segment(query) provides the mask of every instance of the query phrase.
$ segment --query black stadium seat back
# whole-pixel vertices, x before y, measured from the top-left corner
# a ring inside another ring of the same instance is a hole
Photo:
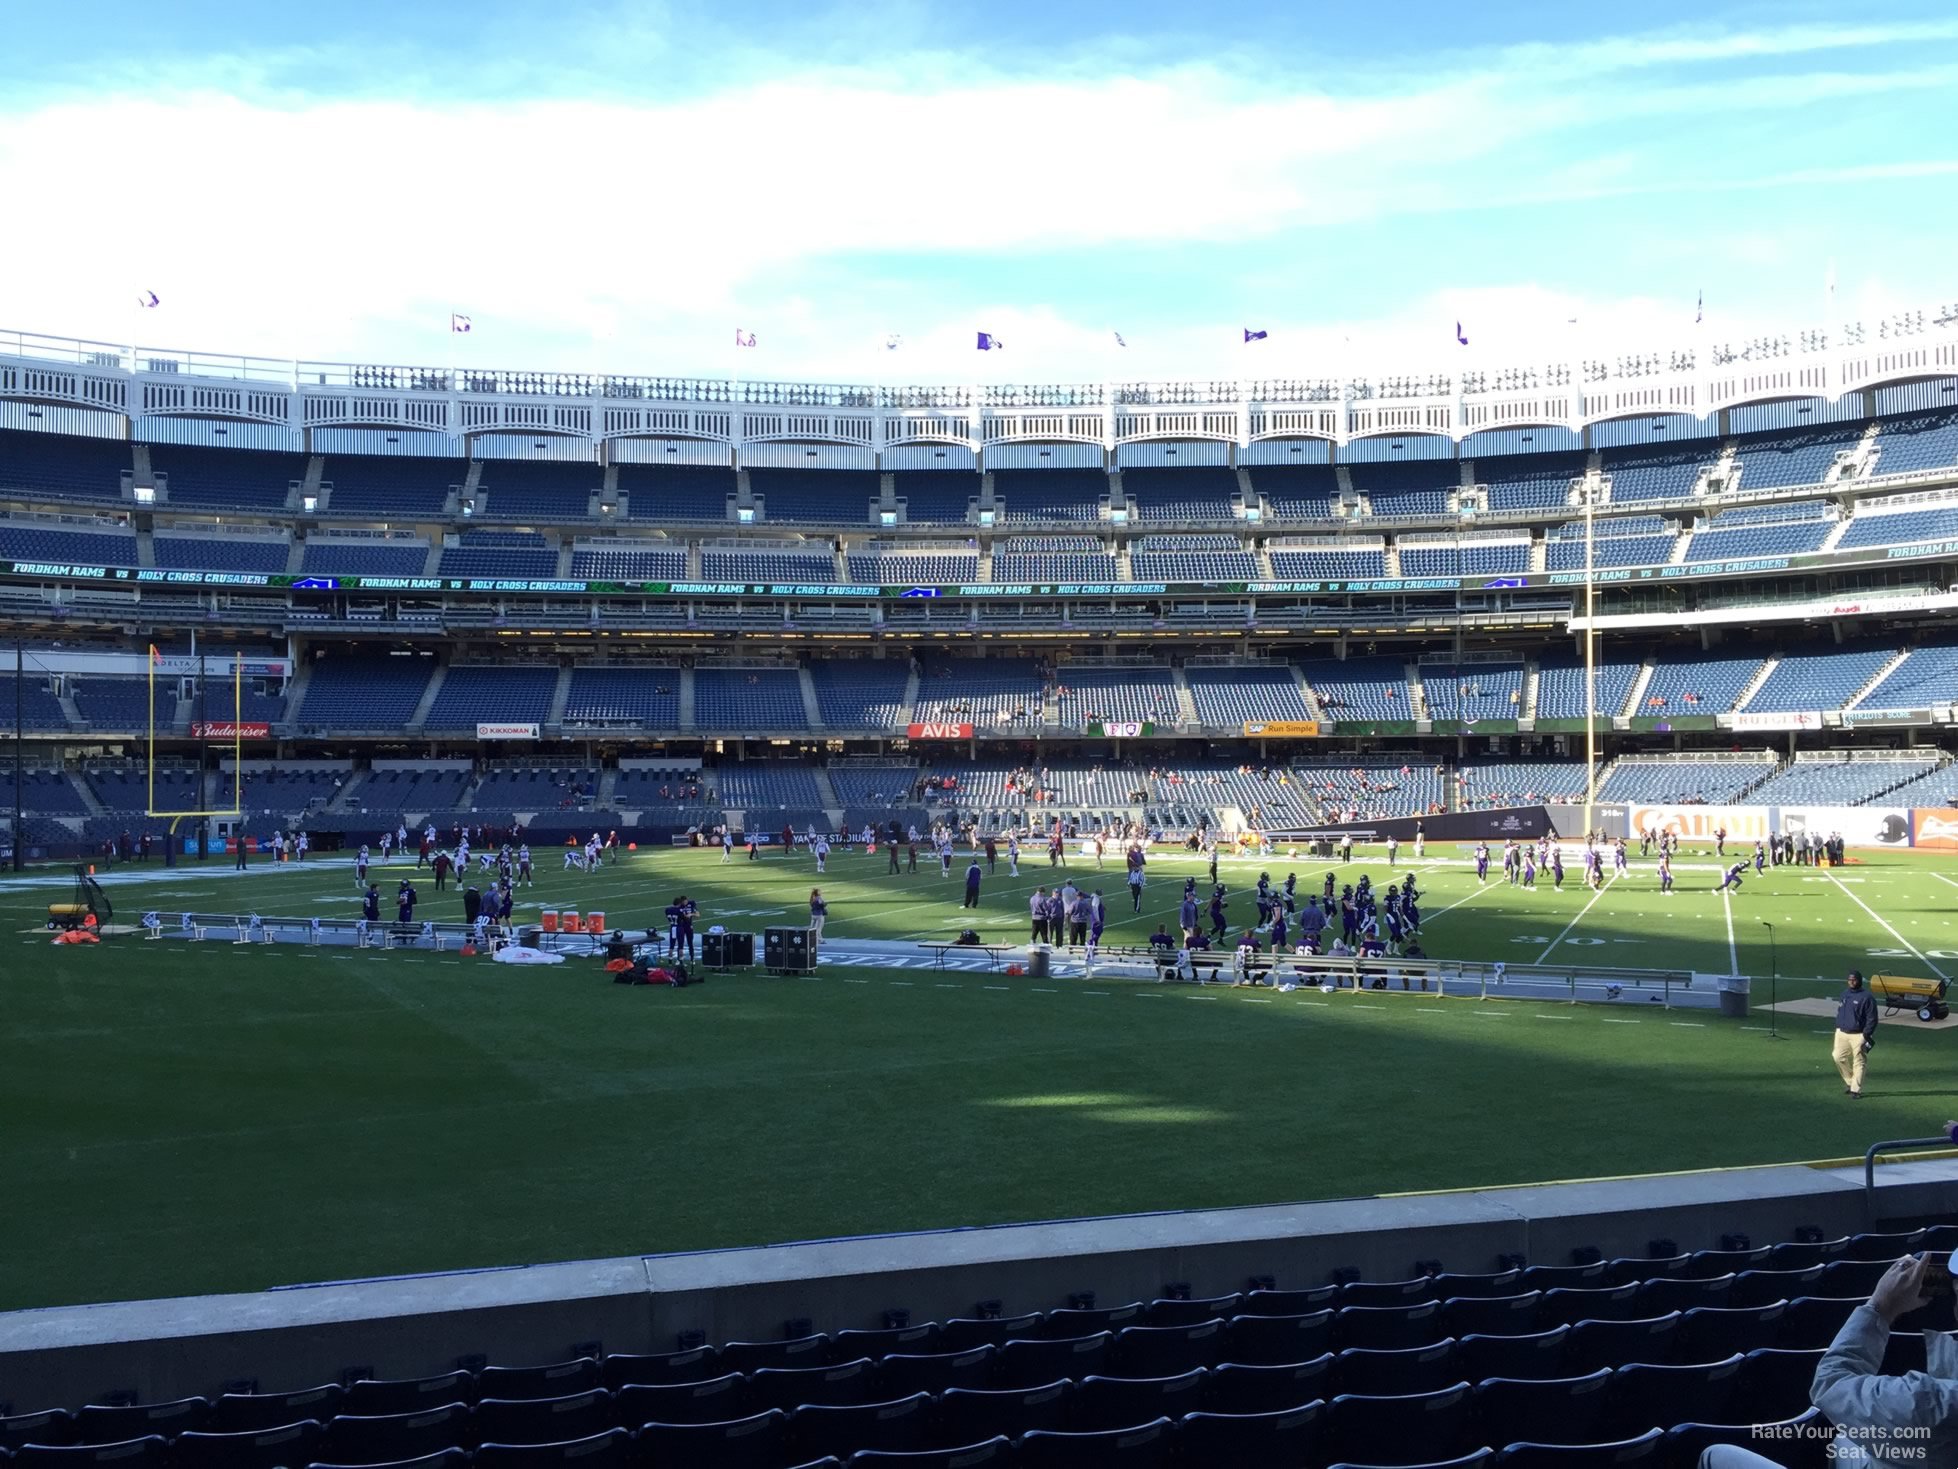
[[[610,1354],[603,1360],[602,1369],[605,1387],[615,1389],[634,1384],[657,1385],[711,1380],[733,1369],[721,1365],[719,1348],[704,1346],[688,1350],[661,1354]]]
[[[1442,1390],[1423,1394],[1369,1395],[1338,1395],[1329,1403],[1325,1456],[1360,1463],[1389,1465],[1453,1458],[1479,1445],[1469,1444],[1471,1389],[1465,1381]]]
[[[1555,1266],[1531,1266],[1523,1269],[1518,1282],[1519,1289],[1548,1291],[1554,1289],[1597,1289],[1611,1285],[1608,1262],[1599,1261],[1585,1265]]]
[[[1676,1312],[1657,1317],[1625,1321],[1582,1321],[1573,1326],[1566,1343],[1566,1364],[1568,1375],[1580,1375],[1605,1367],[1615,1367],[1634,1362],[1671,1362],[1680,1316]]]
[[[284,1469],[318,1460],[325,1441],[321,1425],[311,1419],[267,1429],[241,1433],[208,1433],[193,1430],[179,1435],[171,1444],[171,1460],[176,1469]]]
[[[1815,1265],[1796,1270],[1758,1269],[1742,1271],[1736,1274],[1728,1305],[1738,1308],[1763,1305],[1817,1294],[1823,1266]]]
[[[1208,1373],[1200,1367],[1176,1376],[1147,1379],[1091,1376],[1078,1381],[1070,1404],[1069,1425],[1072,1431],[1097,1431],[1131,1426],[1165,1416],[1174,1421],[1201,1408]]]
[[[704,1382],[679,1384],[633,1384],[614,1392],[614,1421],[621,1427],[633,1429],[646,1422],[687,1423],[730,1421],[747,1415],[747,1379],[740,1373],[729,1373]]]
[[[470,1451],[459,1447],[455,1447],[407,1460],[390,1461],[376,1466],[351,1465],[329,1461],[310,1464],[306,1469],[464,1469],[471,1461]]]
[[[1419,1346],[1439,1340],[1443,1334],[1440,1327],[1440,1302],[1429,1300],[1405,1306],[1342,1306],[1335,1316],[1334,1337],[1337,1346],[1385,1349]]]
[[[77,1444],[105,1444],[125,1442],[154,1434],[170,1439],[183,1432],[205,1427],[211,1410],[210,1401],[199,1395],[156,1404],[121,1406],[88,1405],[75,1411],[70,1442]]]
[[[1549,1380],[1565,1376],[1566,1347],[1570,1331],[1568,1326],[1557,1326],[1544,1331],[1511,1336],[1480,1334],[1465,1335],[1457,1341],[1458,1358],[1464,1379],[1475,1382],[1494,1377],[1530,1380]]]
[[[483,1469],[625,1469],[633,1460],[633,1436],[624,1429],[615,1428],[575,1440],[535,1445],[514,1445],[486,1442],[475,1451],[474,1462]]]
[[[1732,1445],[1759,1454],[1770,1453],[1780,1469],[1821,1469],[1829,1460],[1829,1445],[1833,1436],[1819,1410],[1812,1408],[1784,1419],[1755,1418],[1742,1424],[1676,1423],[1665,1435],[1666,1458],[1674,1466],[1696,1466],[1706,1449],[1715,1445]]]
[[[1226,1322],[1214,1318],[1198,1323],[1174,1326],[1125,1328],[1117,1334],[1109,1352],[1110,1370],[1129,1377],[1164,1377],[1184,1373],[1194,1368],[1211,1366],[1221,1359],[1226,1343]]]
[[[1654,1427],[1670,1427],[1673,1422],[1692,1421],[1726,1423],[1735,1403],[1743,1358],[1738,1353],[1718,1362],[1676,1365],[1635,1362],[1618,1368],[1613,1377],[1608,1418],[1618,1437],[1627,1439]]]
[[[1059,1430],[1066,1428],[1074,1384],[1064,1379],[1031,1388],[980,1390],[950,1388],[938,1398],[938,1418],[941,1442],[977,1442],[998,1435],[1016,1439],[1032,1429]]]
[[[1037,1312],[1010,1318],[954,1318],[941,1323],[938,1346],[939,1352],[958,1352],[982,1345],[1002,1346],[1007,1340],[1037,1336],[1042,1318]]]
[[[929,1428],[934,1405],[931,1395],[920,1392],[897,1400],[846,1406],[806,1405],[792,1413],[789,1432],[793,1452],[809,1460],[830,1455],[841,1457],[860,1449],[907,1451],[930,1446]]]
[[[1051,1340],[1076,1339],[1105,1331],[1114,1332],[1124,1328],[1144,1324],[1145,1304],[1139,1300],[1121,1305],[1105,1308],[1062,1308],[1048,1312],[1036,1331],[1029,1333],[1031,1338]]]
[[[1098,1469],[1104,1465],[1114,1469],[1157,1469],[1170,1463],[1174,1444],[1172,1422],[1168,1419],[1097,1433],[1080,1433],[1033,1430],[1022,1437],[1016,1462],[1020,1469]]]
[[[800,1368],[762,1368],[749,1375],[749,1401],[757,1411],[772,1408],[788,1411],[804,1405],[846,1406],[872,1401],[876,1394],[875,1365],[866,1357],[848,1363]]]
[[[1546,1326],[1561,1324],[1572,1325],[1585,1320],[1631,1320],[1643,1314],[1638,1307],[1636,1283],[1598,1288],[1551,1288],[1543,1293],[1539,1310],[1539,1320]]]
[[[1239,1292],[1222,1296],[1196,1299],[1158,1299],[1148,1304],[1141,1324],[1156,1327],[1166,1327],[1197,1324],[1214,1319],[1227,1319],[1239,1311],[1244,1298]]]
[[[1335,1312],[1328,1307],[1311,1312],[1286,1316],[1239,1316],[1228,1320],[1224,1334],[1224,1358],[1235,1362],[1255,1364],[1284,1364],[1309,1360],[1330,1351],[1333,1345]]]
[[[1816,1294],[1836,1297],[1867,1296],[1894,1262],[1890,1260],[1863,1261],[1843,1259],[1831,1262],[1823,1268],[1817,1286]]]
[[[1665,1433],[1657,1428],[1627,1439],[1595,1442],[1587,1445],[1569,1446],[1522,1442],[1505,1446],[1498,1460],[1500,1469],[1618,1469],[1622,1466],[1638,1466],[1642,1469],[1659,1469],[1665,1462]]]
[[[852,1469],[1006,1469],[1014,1454],[1014,1441],[1004,1436],[996,1436],[989,1439],[955,1448],[892,1453],[869,1450],[858,1451],[847,1461]]]
[[[283,1393],[226,1394],[216,1399],[204,1427],[213,1432],[245,1432],[308,1419],[326,1423],[340,1412],[346,1397],[346,1389],[335,1382],[311,1388]]]
[[[1693,1256],[1682,1253],[1671,1256],[1654,1258],[1636,1257],[1617,1257],[1608,1262],[1608,1275],[1614,1284],[1639,1283],[1654,1280],[1680,1277],[1689,1269]]]
[[[1455,1343],[1451,1338],[1419,1347],[1399,1349],[1345,1348],[1335,1358],[1335,1382],[1338,1393],[1371,1396],[1431,1392],[1465,1379],[1458,1366]]]
[[[1745,1404],[1750,1413],[1772,1420],[1796,1416],[1808,1406],[1811,1385],[1824,1353],[1820,1348],[1807,1350],[1765,1348],[1745,1353],[1737,1393],[1736,1402]]]
[[[1427,1301],[1437,1301],[1441,1299],[1434,1289],[1431,1277],[1421,1276],[1397,1281],[1354,1281],[1339,1286],[1335,1304],[1339,1307],[1360,1306],[1372,1307],[1391,1306],[1411,1306]]]
[[[612,1396],[600,1387],[550,1399],[503,1399],[485,1398],[475,1407],[474,1430],[478,1442],[518,1445],[559,1443],[588,1438],[613,1426]]]
[[[9,1469],[94,1469],[164,1469],[171,1462],[168,1442],[161,1436],[153,1434],[115,1444],[98,1445],[50,1446],[28,1445],[14,1450]]]
[[[990,1385],[998,1349],[990,1345],[982,1345],[959,1352],[922,1354],[893,1353],[882,1358],[875,1364],[879,1396],[900,1397],[919,1391],[936,1394],[952,1387],[982,1388]]]
[[[1392,1466],[1392,1469],[1482,1469],[1486,1466],[1493,1466],[1498,1460],[1494,1451],[1487,1448],[1478,1448],[1470,1453],[1444,1461],[1430,1461],[1402,1466]],[[1343,1461],[1328,1468],[1330,1469],[1378,1469],[1378,1466]]]
[[[1694,1308],[1683,1311],[1675,1345],[1676,1356],[1688,1361],[1713,1361],[1735,1352],[1744,1353],[1776,1344],[1786,1307],[1785,1301],[1745,1308]]]
[[[637,1433],[638,1462],[655,1469],[778,1469],[786,1462],[789,1414],[773,1409],[741,1419],[701,1425],[646,1424]]]
[[[1637,1288],[1637,1316],[1649,1316],[1704,1307],[1723,1307],[1727,1305],[1734,1278],[1729,1275],[1707,1279],[1668,1278],[1646,1282]]]
[[[833,1349],[839,1360],[853,1360],[860,1357],[869,1357],[874,1360],[890,1354],[930,1354],[941,1350],[938,1344],[939,1328],[937,1322],[926,1322],[911,1326],[870,1330],[845,1329],[834,1333]]]
[[[48,1409],[0,1418],[0,1450],[11,1450],[29,1445],[61,1446],[73,1443],[74,1422],[72,1413],[65,1409]]]
[[[1491,1273],[1463,1273],[1443,1272],[1430,1277],[1430,1285],[1435,1297],[1440,1300],[1509,1297],[1541,1289],[1521,1283],[1523,1273],[1519,1268]]]
[[[600,1364],[592,1358],[577,1358],[555,1363],[530,1366],[486,1367],[476,1373],[478,1392],[480,1399],[514,1400],[527,1399],[559,1399],[603,1386]]]
[[[1866,1296],[1821,1296],[1801,1297],[1789,1301],[1781,1319],[1777,1345],[1784,1348],[1807,1350],[1827,1347],[1853,1311],[1868,1301]]]
[[[1860,1233],[1849,1238],[1839,1258],[1846,1262],[1889,1263],[1903,1255],[1913,1253],[1921,1248],[1921,1229],[1903,1232],[1872,1232]]]
[[[1540,1381],[1494,1378],[1477,1383],[1473,1395],[1474,1430],[1482,1442],[1499,1447],[1515,1442],[1593,1442],[1611,1404],[1612,1372],[1606,1368],[1582,1376]]]
[[[1439,1325],[1445,1335],[1458,1338],[1473,1333],[1489,1335],[1526,1335],[1536,1329],[1541,1303],[1541,1292],[1530,1291],[1508,1296],[1451,1297],[1443,1300]]]
[[[422,1457],[473,1442],[475,1431],[467,1405],[451,1402],[411,1413],[360,1416],[343,1414],[328,1422],[321,1457],[339,1464],[378,1464]]]
[[[762,1369],[805,1369],[829,1365],[833,1361],[831,1338],[821,1333],[788,1340],[767,1342],[729,1342],[721,1348],[722,1371],[753,1372]]]
[[[1295,1290],[1256,1290],[1246,1293],[1238,1308],[1238,1315],[1255,1316],[1294,1317],[1313,1314],[1336,1305],[1339,1287],[1330,1285]]]
[[[1850,1237],[1844,1236],[1834,1240],[1819,1242],[1784,1242],[1771,1247],[1768,1259],[1769,1269],[1803,1269],[1842,1258]]]
[[[1180,1420],[1178,1435],[1185,1465],[1300,1465],[1313,1460],[1322,1437],[1327,1405],[1320,1399],[1286,1410],[1252,1414],[1188,1413]]]
[[[1767,1268],[1771,1247],[1762,1246],[1743,1250],[1700,1250],[1692,1253],[1685,1268],[1681,1273],[1681,1278],[1714,1278],[1722,1275],[1737,1274],[1743,1271]]]
[[[1258,1415],[1295,1408],[1316,1400],[1332,1397],[1336,1359],[1330,1352],[1309,1360],[1291,1364],[1267,1365],[1226,1362],[1211,1370],[1206,1380],[1204,1411],[1220,1415]]]
[[[1919,1238],[1913,1252],[1937,1253],[1958,1250],[1958,1224],[1941,1224],[1928,1226],[1919,1232]]]
[[[416,1413],[454,1403],[473,1404],[478,1397],[473,1373],[458,1371],[417,1379],[361,1380],[350,1385],[338,1409],[341,1415],[364,1416],[384,1416]]]
[[[995,1382],[1002,1388],[1031,1387],[1065,1378],[1076,1379],[1105,1370],[1113,1338],[1110,1333],[1101,1332],[1079,1338],[1055,1340],[1010,1340],[1002,1346],[995,1367]]]

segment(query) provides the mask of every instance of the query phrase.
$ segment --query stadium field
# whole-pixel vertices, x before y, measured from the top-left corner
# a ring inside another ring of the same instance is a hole
[[[53,949],[37,925],[68,880],[56,872],[0,880],[0,924],[8,932],[0,1100],[2,1308],[254,1288],[305,1281],[1093,1214],[1228,1205],[1852,1156],[1877,1137],[1916,1136],[1951,1114],[1951,1033],[1903,1017],[1885,1024],[1863,1101],[1847,1100],[1828,1060],[1828,1019],[1784,1010],[1770,1040],[1762,983],[1747,1022],[1653,1004],[1484,1003],[1394,992],[1287,993],[829,965],[813,980],[740,973],[678,992],[612,986],[595,963],[528,970],[446,955],[137,940]],[[1775,923],[1783,1001],[1832,996],[1843,970],[1958,973],[1958,862],[1910,852],[1876,854],[1838,869],[1774,868],[1730,899],[1714,895],[1711,853],[1679,861],[1680,893],[1661,896],[1649,862],[1603,891],[1478,885],[1460,853],[1431,849],[1422,873],[1425,948],[1432,956],[1592,962],[1766,976]],[[590,875],[541,868],[529,903],[605,910],[610,924],[646,925],[681,891],[701,901],[702,922],[757,929],[804,914],[814,866],[806,855],[721,865],[718,852],[660,850]],[[978,916],[960,910],[960,872],[888,875],[884,856],[836,851],[825,876],[830,938],[1024,938],[1026,893],[1051,877],[1044,857],[987,880]],[[234,874],[222,863],[124,867],[103,876],[122,921],[153,909],[356,916],[355,883],[344,859]],[[1137,940],[1174,911],[1195,857],[1153,858],[1143,914],[1131,915],[1118,861],[1100,875],[1113,917],[1106,943]],[[1317,892],[1325,863],[1225,860],[1239,923],[1260,869]],[[460,902],[421,874],[421,918],[460,918]],[[389,894],[403,864],[375,872]]]

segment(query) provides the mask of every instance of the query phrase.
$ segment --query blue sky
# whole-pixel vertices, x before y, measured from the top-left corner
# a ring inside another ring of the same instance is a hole
[[[1616,14],[1569,4],[1248,5],[1003,3],[795,5],[140,4],[109,0],[86,8],[16,7],[0,57],[0,191],[15,222],[0,250],[0,327],[276,357],[868,380],[1258,375],[1526,360],[1820,323],[1833,261],[1840,319],[1958,298],[1947,242],[1958,228],[1958,16],[1948,4],[1689,6],[1665,0]],[[980,328],[1006,339],[1003,354],[972,352]],[[445,330],[452,309],[476,322],[464,340]],[[737,325],[761,344],[736,354]],[[1272,333],[1247,349],[1241,327]]]

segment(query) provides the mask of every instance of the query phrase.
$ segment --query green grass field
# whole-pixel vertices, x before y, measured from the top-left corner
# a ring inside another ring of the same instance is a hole
[[[532,970],[432,954],[130,940],[52,948],[36,925],[67,893],[58,875],[0,881],[0,923],[8,932],[0,1100],[0,1308],[240,1289],[303,1281],[1126,1211],[1229,1205],[1848,1156],[1880,1137],[1917,1136],[1951,1115],[1951,1034],[1899,1019],[1885,1027],[1864,1101],[1846,1100],[1828,1060],[1828,1020],[1784,1013],[1772,1041],[1762,1011],[1740,1023],[1704,1010],[1213,989],[826,966],[819,980],[736,975],[678,992],[613,986],[593,963]],[[1660,896],[1648,864],[1603,892],[1479,886],[1464,865],[1426,869],[1425,944],[1431,955],[1557,962],[1575,953],[1619,965],[1768,973],[1767,919],[1777,924],[1782,999],[1832,995],[1844,969],[1958,973],[1958,864],[1895,852],[1831,872],[1772,870],[1730,902],[1713,895],[1710,859],[1690,858],[1675,897]],[[780,856],[722,867],[717,852],[659,851],[591,876],[542,869],[531,902],[605,910],[612,925],[650,923],[676,892],[699,898],[707,921],[755,929],[804,914],[813,864]],[[976,921],[936,871],[889,877],[883,858],[837,852],[824,879],[832,937],[1024,937],[1025,894],[1050,876],[1044,859],[988,881]],[[234,875],[219,862],[106,874],[121,919],[151,908],[355,917],[354,882],[344,863]],[[1101,876],[1115,915],[1107,942],[1139,939],[1174,909],[1193,857],[1155,860],[1143,915],[1131,917],[1118,863]],[[460,902],[423,878],[423,917],[460,918]],[[1323,863],[1262,863],[1316,892]],[[1262,864],[1225,862],[1226,881],[1248,890]]]

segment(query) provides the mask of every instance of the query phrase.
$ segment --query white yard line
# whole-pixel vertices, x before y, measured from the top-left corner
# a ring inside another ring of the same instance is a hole
[[[1724,890],[1721,892],[1730,954],[1730,976],[1738,976],[1740,972],[1738,966],[1737,948],[1734,927],[1730,893]]]
[[[1603,883],[1598,890],[1580,911],[1550,944],[1543,951],[1534,962],[1537,966],[1543,964],[1550,954],[1577,926],[1616,881],[1615,875]]]
[[[1838,879],[1832,871],[1824,869],[1825,875],[1847,896],[1873,920],[1922,963],[1939,979],[1950,978],[1913,945],[1894,927],[1879,915]]]

